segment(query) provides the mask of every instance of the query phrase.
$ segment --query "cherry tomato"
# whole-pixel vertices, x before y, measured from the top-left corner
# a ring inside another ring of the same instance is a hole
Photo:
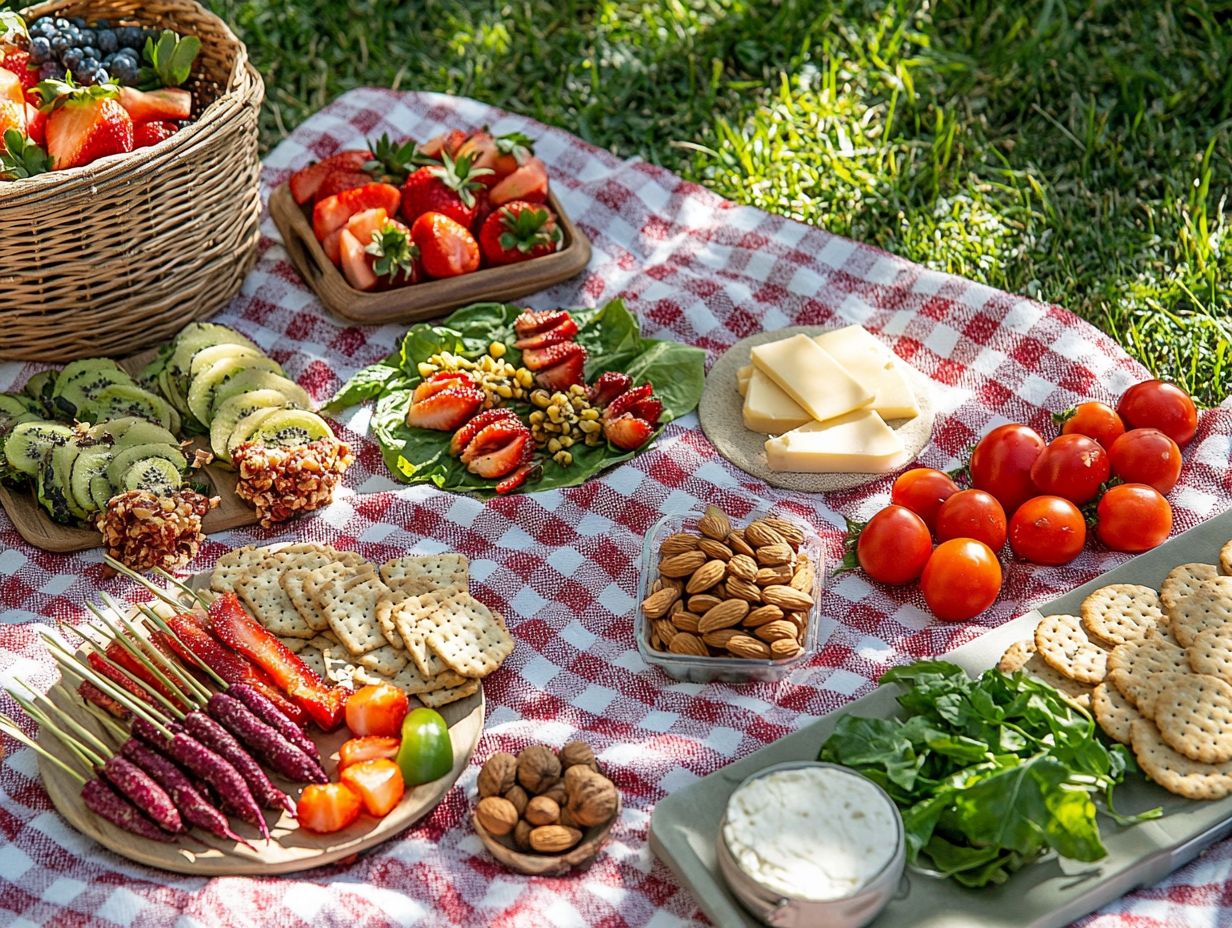
[[[406,692],[391,684],[365,685],[347,698],[345,708],[347,727],[357,736],[380,736],[393,737],[399,734],[403,720],[409,710],[409,701]]]
[[[937,618],[947,621],[957,621],[971,618],[981,613],[995,602],[1002,583],[1001,566],[994,552],[982,542],[972,539],[951,539],[938,545],[924,569],[921,579],[921,590],[928,605]]]
[[[1122,484],[1109,489],[1098,503],[1096,533],[1101,541],[1112,550],[1133,553],[1139,553],[1152,549],[1167,539],[1172,527],[1172,510],[1166,499],[1153,488],[1142,484]]]
[[[1110,478],[1109,454],[1096,441],[1082,434],[1062,435],[1050,442],[1031,468],[1031,478],[1040,495],[1053,495],[1062,497],[1080,505],[1095,498],[1103,484]]]
[[[920,576],[932,552],[931,534],[919,515],[902,506],[890,505],[873,516],[860,533],[857,543],[857,558],[862,568],[872,580],[886,584],[897,585],[909,583]]]
[[[1096,401],[1088,401],[1076,406],[1065,420],[1061,430],[1061,434],[1078,434],[1090,437],[1106,449],[1110,449],[1113,442],[1125,432],[1125,426],[1120,416],[1107,404]]]
[[[943,503],[960,489],[946,473],[930,468],[915,468],[905,472],[895,480],[891,493],[891,503],[903,506],[920,516],[930,531],[935,530],[937,514]]]
[[[1072,502],[1057,496],[1038,496],[1027,501],[1014,514],[1010,520],[1008,533],[1010,547],[1016,556],[1032,563],[1052,566],[1065,564],[1073,560],[1083,549],[1087,534],[1086,523],[1082,513]]]
[[[956,538],[971,538],[982,542],[996,552],[1004,546],[1007,535],[1006,515],[1000,503],[990,494],[982,490],[971,489],[961,491],[947,499],[940,509],[936,520],[936,533],[938,542]]]
[[[1193,439],[1197,429],[1197,411],[1192,399],[1184,390],[1168,382],[1157,380],[1149,380],[1131,387],[1121,398],[1117,410],[1127,428],[1156,428],[1172,439],[1179,447],[1184,447]]]
[[[995,428],[980,440],[971,456],[970,469],[973,486],[990,493],[999,501],[1006,513],[1012,513],[1022,502],[1036,494],[1030,475],[1032,465],[1044,450],[1045,442],[1035,431],[1026,425],[1011,423]]]
[[[1182,465],[1182,456],[1178,445],[1160,430],[1148,428],[1139,428],[1128,431],[1118,439],[1109,450],[1109,457],[1112,473],[1125,482],[1146,484],[1164,495],[1168,494],[1178,480]]]

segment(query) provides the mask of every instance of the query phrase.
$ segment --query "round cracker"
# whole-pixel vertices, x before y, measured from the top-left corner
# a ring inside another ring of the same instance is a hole
[[[1200,633],[1206,629],[1232,623],[1232,576],[1220,576],[1199,583],[1194,591],[1179,601],[1171,617],[1170,628],[1177,641],[1184,647],[1189,647]]]
[[[1111,684],[1106,682],[1095,687],[1091,694],[1091,711],[1103,731],[1113,739],[1127,745],[1131,743],[1131,727],[1134,720],[1142,718],[1136,707]]]
[[[1065,696],[1084,707],[1089,706],[1091,688],[1065,677],[1043,661],[1038,653],[1032,655],[1022,667],[1023,671],[1055,689]]]
[[[1232,623],[1205,629],[1198,634],[1187,650],[1188,663],[1195,673],[1212,675],[1232,681]]]
[[[1036,651],[1035,641],[1031,640],[1023,640],[1011,645],[1003,654],[997,665],[997,670],[1003,673],[1008,674],[1020,671]]]
[[[1144,719],[1137,719],[1131,725],[1131,745],[1139,766],[1151,779],[1172,793],[1194,800],[1216,800],[1232,794],[1232,761],[1214,765],[1196,762],[1174,751],[1163,740],[1159,731],[1153,723]]]
[[[1141,710],[1148,697],[1144,689],[1150,677],[1160,673],[1186,673],[1190,670],[1185,650],[1159,635],[1153,635],[1145,639],[1120,645],[1110,652],[1107,662],[1108,670],[1107,678],[1122,695]]]
[[[1188,563],[1179,565],[1171,570],[1160,586],[1159,596],[1165,615],[1170,619],[1180,601],[1195,591],[1200,583],[1218,576],[1218,571],[1213,565],[1204,563]]]
[[[1154,705],[1154,719],[1162,740],[1179,753],[1200,763],[1219,764],[1232,760],[1232,684],[1218,677],[1201,673],[1177,677],[1161,689]]]
[[[1103,681],[1106,673],[1107,652],[1091,642],[1082,627],[1078,618],[1070,615],[1051,615],[1043,618],[1037,625],[1034,638],[1037,652],[1044,662],[1063,675],[1079,683],[1095,685]]]
[[[1093,642],[1108,648],[1144,638],[1153,629],[1165,621],[1158,594],[1151,588],[1135,584],[1112,584],[1096,590],[1087,596],[1081,604],[1081,624]]]
[[[1150,674],[1141,682],[1136,692],[1137,698],[1136,706],[1140,714],[1144,717],[1152,720],[1156,719],[1156,709],[1160,694],[1173,683],[1185,680],[1193,675],[1187,671],[1169,671]]]

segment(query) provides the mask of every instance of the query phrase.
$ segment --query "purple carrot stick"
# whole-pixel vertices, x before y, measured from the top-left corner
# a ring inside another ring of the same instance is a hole
[[[181,724],[190,735],[231,763],[245,780],[254,796],[265,808],[274,809],[284,808],[293,814],[295,806],[288,796],[273,784],[257,762],[229,731],[212,718],[199,710],[194,710],[185,716]]]
[[[126,758],[118,755],[111,755],[99,770],[110,781],[113,786],[160,827],[171,834],[180,834],[186,830],[177,807],[169,795],[146,772]]]
[[[303,752],[323,770],[318,747],[306,733],[274,703],[258,690],[247,684],[232,684],[226,691],[227,695],[239,700],[257,717],[275,729]]]
[[[317,762],[283,737],[277,730],[263,722],[241,702],[221,693],[216,693],[207,701],[208,712],[251,749],[258,752],[275,772],[295,782],[302,783],[328,783],[328,777]]]
[[[174,840],[172,836],[145,817],[142,812],[125,797],[106,782],[100,779],[86,781],[81,793],[84,805],[96,814],[122,829],[142,837],[161,842],[170,842]]]

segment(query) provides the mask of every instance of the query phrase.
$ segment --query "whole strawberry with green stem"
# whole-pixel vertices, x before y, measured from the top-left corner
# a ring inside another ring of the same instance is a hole
[[[480,228],[478,240],[484,258],[491,265],[506,265],[528,260],[559,251],[563,235],[551,210],[545,206],[521,201],[514,201],[497,209],[488,216]]]
[[[0,10],[0,66],[16,75],[24,91],[28,91],[38,83],[38,69],[30,66],[29,37],[25,21],[19,14],[11,10]]]
[[[424,165],[410,174],[402,188],[401,216],[410,224],[425,213],[432,212],[446,215],[468,230],[472,228],[479,208],[477,193],[484,186],[479,178],[491,173],[490,169],[474,168],[471,158],[464,156],[455,160],[442,151],[440,164]]]
[[[47,152],[55,169],[60,170],[85,165],[105,156],[132,151],[134,144],[134,124],[128,113],[118,101],[118,89],[115,83],[85,87],[77,85],[68,74],[64,81],[52,79],[41,82],[36,89],[42,101],[41,109],[49,112],[45,130]]]

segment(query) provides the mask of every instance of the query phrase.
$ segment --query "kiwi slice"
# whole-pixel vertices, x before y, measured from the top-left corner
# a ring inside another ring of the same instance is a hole
[[[72,438],[73,432],[71,428],[59,423],[43,421],[31,421],[17,424],[4,441],[3,450],[8,463],[14,470],[32,477],[36,476],[44,459],[54,447],[63,444]]]
[[[56,375],[55,371],[43,371],[35,374],[27,381],[23,389],[28,396],[36,401],[46,413],[46,400],[54,386]]]
[[[90,437],[103,441],[110,439],[113,452],[138,444],[160,443],[176,445],[180,442],[171,431],[149,420],[134,416],[128,416],[102,421],[91,427],[88,433]]]
[[[258,410],[294,406],[285,395],[278,390],[264,389],[240,394],[230,398],[216,408],[213,414],[210,431],[210,442],[217,459],[224,462],[230,460],[227,448],[228,441],[237,424],[243,419]]]
[[[238,344],[221,344],[202,349],[193,356],[190,363],[189,377],[194,377],[203,372],[215,363],[228,358],[253,357],[266,357],[265,353],[256,348]]]
[[[75,438],[53,448],[44,465],[46,471],[48,461],[52,471],[44,477],[47,487],[61,498],[56,500],[57,511],[61,504],[67,508],[71,517],[81,520],[87,519],[87,512],[78,502],[71,489],[71,476],[76,460],[86,448]],[[54,510],[53,519],[57,516]]]
[[[167,372],[174,378],[186,382],[191,370],[191,362],[196,353],[207,348],[222,344],[239,345],[259,350],[258,346],[249,339],[233,329],[223,325],[212,323],[193,322],[183,328],[174,340],[174,349],[166,367]]]
[[[102,507],[97,505],[94,494],[93,482],[101,477],[106,481],[106,470],[113,456],[110,447],[99,445],[82,450],[73,461],[69,484],[69,491],[73,500],[79,508],[87,514],[99,511]]]
[[[215,390],[222,384],[247,370],[263,370],[277,374],[283,374],[282,368],[272,359],[264,356],[226,358],[216,362],[208,368],[193,377],[189,387],[187,398],[189,410],[202,424],[208,426],[211,421]]]
[[[322,438],[332,437],[332,430],[326,421],[314,413],[303,410],[284,409],[261,421],[251,440],[269,447],[297,447]]]
[[[155,457],[163,458],[169,461],[182,473],[187,467],[187,458],[177,446],[159,443],[150,443],[131,446],[115,453],[107,469],[107,477],[115,487],[119,487],[125,474],[131,466],[139,461]]]
[[[68,503],[68,485],[61,477],[52,454],[48,453],[37,466],[36,492],[38,499],[54,521],[61,523],[71,523],[75,517]]]
[[[158,495],[170,495],[183,484],[183,474],[172,461],[161,457],[152,457],[137,461],[126,470],[117,489],[120,492],[139,490],[152,492]]]
[[[6,434],[15,426],[23,422],[38,420],[42,420],[42,415],[31,409],[29,398],[0,392],[0,435]]]
[[[226,449],[228,461],[233,455],[235,450],[242,444],[249,442],[260,427],[262,422],[279,411],[282,407],[269,407],[256,410],[240,419],[232,430],[226,441]]]
[[[110,386],[99,392],[83,411],[82,415],[95,422],[128,417],[142,418],[158,424],[168,431],[178,431],[181,417],[166,399],[132,384]]]
[[[58,380],[53,395],[53,404],[57,412],[76,417],[86,417],[96,398],[109,387],[120,385],[136,388],[136,383],[131,377],[112,362],[108,362],[109,366],[102,366],[86,369],[76,376],[66,382],[62,374]]]
[[[217,410],[228,400],[240,394],[260,390],[275,390],[285,395],[289,405],[305,409],[311,409],[313,405],[312,399],[304,389],[284,375],[264,370],[250,369],[238,374],[215,389],[213,401],[213,410]]]

